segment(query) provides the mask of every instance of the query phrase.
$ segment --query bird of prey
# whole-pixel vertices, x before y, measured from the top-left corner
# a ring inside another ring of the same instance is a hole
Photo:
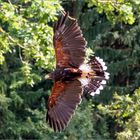
[[[99,94],[100,90],[104,89],[103,88],[103,85],[106,84],[106,81],[109,77],[109,73],[106,72],[107,67],[101,58],[93,56],[89,58],[90,59],[86,62],[85,63],[86,47],[87,43],[78,24],[76,19],[68,18],[70,17],[68,13],[64,14],[66,15],[62,15],[54,25],[54,33],[53,40],[55,52],[56,62],[56,67],[55,71],[49,74],[49,76],[54,82],[51,93],[48,100],[47,112],[46,119],[50,126],[55,131],[59,132],[65,129],[73,115],[78,105],[80,104],[82,95],[84,90],[91,95]]]

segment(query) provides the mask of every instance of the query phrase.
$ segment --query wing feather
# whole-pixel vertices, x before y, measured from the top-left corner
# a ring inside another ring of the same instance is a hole
[[[53,131],[60,131],[64,129],[68,124],[78,104],[80,103],[82,94],[82,88],[81,83],[77,80],[73,81],[72,81],[65,83],[59,82],[59,81],[55,83],[51,94],[49,98],[48,110],[47,113],[47,118],[46,118],[50,126],[51,127],[55,130]]]
[[[77,22],[77,20],[68,20],[68,13],[64,16],[62,15],[54,26],[54,45],[56,57],[56,66],[59,67],[68,67],[72,65],[76,67],[78,67],[83,63],[85,56],[85,52],[86,42],[84,38],[81,30]],[[69,22],[70,22],[68,25],[66,24]],[[76,53],[77,52],[79,53]]]

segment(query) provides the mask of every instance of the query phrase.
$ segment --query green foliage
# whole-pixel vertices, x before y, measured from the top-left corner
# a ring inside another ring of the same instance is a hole
[[[139,0],[130,0],[126,2],[123,0],[118,0],[115,2],[107,2],[91,0],[66,1],[62,1],[61,4],[77,18],[83,32],[84,36],[88,42],[88,48],[87,55],[89,55],[95,51],[95,55],[100,56],[107,63],[110,74],[110,79],[108,84],[99,96],[95,96],[93,100],[89,101],[90,97],[87,97],[88,100],[83,99],[83,101],[79,108],[77,108],[76,113],[66,130],[61,133],[55,133],[47,126],[45,119],[47,99],[53,82],[44,79],[44,76],[50,71],[54,69],[55,64],[54,55],[54,51],[52,43],[52,38],[53,34],[52,25],[61,9],[60,1],[56,0],[46,0],[42,1],[38,0],[7,0],[9,1],[0,0],[0,76],[0,139],[68,139],[66,140],[93,139],[98,140],[113,139],[124,140],[129,139],[136,140],[140,139],[139,131],[140,125],[139,98],[140,94],[140,88],[133,93],[133,91],[140,86],[140,52],[140,43],[139,39],[140,29],[140,17]],[[114,95],[114,98],[112,102],[112,94],[115,92],[120,93]],[[124,94],[129,93],[129,95]],[[104,105],[105,103],[109,105]]]
[[[128,95],[119,96],[116,92],[116,94],[114,94],[113,102],[109,105],[103,106],[104,105],[99,105],[98,107],[100,111],[104,114],[108,115],[111,119],[115,121],[115,125],[120,129],[116,129],[117,133],[116,134],[117,139],[120,140],[126,140],[130,139],[135,140],[139,140],[140,138],[140,103],[140,88],[136,90],[135,91],[132,97],[131,97]]]
[[[126,24],[130,24],[130,25],[134,23],[136,19],[135,16],[135,14],[139,13],[139,9],[135,10],[135,7],[138,7],[140,4],[139,0],[132,1],[130,0],[131,1],[119,0],[107,0],[109,1],[103,0],[86,0],[87,3],[88,1],[88,7],[91,7],[96,6],[96,8],[97,12],[101,14],[102,13],[104,12],[109,20],[113,22],[114,23],[120,21],[120,22],[124,22]]]
[[[140,26],[139,17],[140,19],[139,8],[139,0],[134,1],[128,1],[130,7],[133,13],[134,21],[132,20],[133,25],[127,25],[132,24],[127,21],[132,15],[126,20],[125,17],[128,17],[129,15],[124,16],[119,13],[116,14],[116,9],[110,11],[108,10],[112,10],[105,6],[107,5],[111,5],[111,3],[101,3],[98,5],[94,5],[88,6],[85,4],[79,4],[84,7],[80,7],[79,13],[77,14],[82,28],[87,41],[88,41],[88,47],[95,51],[95,55],[99,56],[104,59],[108,66],[108,70],[110,74],[110,79],[108,84],[99,96],[94,97],[94,103],[98,104],[102,103],[109,104],[112,99],[112,95],[116,90],[120,95],[117,96],[121,98],[118,103],[118,106],[121,106],[118,110],[118,116],[112,117],[106,113],[108,110],[109,114],[115,115],[111,107],[106,111],[106,107],[102,112],[98,111],[99,107],[96,111],[95,109],[95,114],[104,120],[104,127],[106,126],[108,131],[107,131],[112,139],[116,139],[116,135],[118,139],[134,139],[132,138],[139,139],[139,136],[134,131],[135,129],[130,128],[136,128],[137,132],[139,132],[137,124],[136,127],[130,126],[133,122],[133,120],[138,121],[139,115],[136,115],[133,119],[133,114],[136,114],[131,107],[134,102],[132,96],[134,90],[139,87],[140,83],[139,66],[140,68],[140,57],[139,53],[140,45],[139,36]],[[132,119],[130,125],[127,125],[127,117]],[[101,14],[97,14],[97,10],[102,8],[103,10]],[[126,135],[128,134],[127,130],[131,131],[130,138]],[[109,14],[114,13],[112,20]],[[129,92],[129,96],[119,96],[124,95]],[[124,106],[125,110],[122,110],[122,106]],[[81,0],[77,2],[82,3]],[[127,110],[127,106],[129,109],[131,110]],[[125,7],[123,10],[126,11]],[[133,103],[131,104],[131,99]],[[89,1],[85,2],[89,3]],[[92,3],[94,1],[90,1]]]
[[[52,28],[48,24],[55,21],[56,19],[56,11],[61,8],[58,1],[50,0],[52,1],[42,1],[36,0],[32,1],[24,1],[12,3],[2,2],[1,5],[1,11],[0,15],[1,23],[1,47],[2,45],[1,54],[1,65],[4,60],[4,56],[3,56],[6,52],[13,53],[17,53],[18,50],[19,57],[21,60],[21,62],[30,63],[30,61],[34,61],[35,65],[39,67],[44,68],[52,69],[53,67],[53,63],[49,63],[53,61],[52,40]]]
[[[45,119],[46,110],[45,108],[47,100],[48,89],[50,88],[51,83],[47,81],[44,81],[44,75],[49,71],[53,69],[55,63],[54,56],[54,51],[52,45],[52,39],[53,33],[52,28],[52,24],[57,18],[58,13],[62,8],[59,1],[55,0],[47,0],[43,1],[37,0],[29,1],[31,0],[26,0],[18,1],[11,0],[7,1],[0,1],[0,53],[0,113],[0,139],[41,139],[45,137],[49,131]],[[44,82],[46,84],[41,84]]]
[[[89,47],[94,51],[96,56],[103,58],[106,63],[107,64],[110,75],[109,83],[104,90],[101,95],[96,98],[95,96],[95,98],[98,103],[101,102],[107,103],[111,100],[112,96],[112,94],[116,91],[120,93],[120,94],[131,93],[140,85],[139,64],[139,48],[140,44],[139,39],[139,33],[140,29],[139,20],[140,15],[139,12],[139,6],[138,8],[139,2],[137,1],[129,1],[129,2],[133,8],[133,13],[135,13],[135,24],[131,25],[125,24],[125,22],[119,22],[122,17],[120,18],[116,16],[118,15],[114,15],[115,17],[113,18],[119,18],[116,20],[108,20],[107,16],[106,15],[106,11],[103,12],[99,14],[97,12],[98,5],[95,5],[90,7],[88,6],[89,2],[83,3],[83,1],[78,1],[78,5],[82,5],[79,10],[77,16],[78,14],[79,21],[85,37],[88,42],[88,47]],[[107,5],[105,4],[111,5],[111,3],[100,3],[101,6]],[[113,25],[111,21],[115,21]],[[94,1],[90,1],[92,4],[93,2]],[[115,14],[115,11],[112,12]]]

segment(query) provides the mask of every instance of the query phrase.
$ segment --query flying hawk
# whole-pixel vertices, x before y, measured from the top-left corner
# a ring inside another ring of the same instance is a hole
[[[65,129],[73,115],[76,108],[80,103],[81,101],[81,97],[83,93],[83,89],[84,90],[91,95],[99,94],[100,90],[102,90],[103,89],[103,85],[106,84],[106,81],[109,77],[109,73],[106,72],[107,67],[106,66],[102,59],[99,58],[94,56],[90,57],[89,61],[85,63],[86,46],[87,44],[85,38],[84,38],[76,19],[73,19],[69,18],[69,14],[67,12],[66,14],[61,16],[55,24],[54,27],[54,35],[53,40],[55,52],[56,60],[56,67],[55,71],[50,74],[49,73],[50,78],[54,81],[54,84],[52,88],[51,94],[48,101],[48,107],[46,119],[50,126],[50,127],[54,129],[54,131],[61,131]]]

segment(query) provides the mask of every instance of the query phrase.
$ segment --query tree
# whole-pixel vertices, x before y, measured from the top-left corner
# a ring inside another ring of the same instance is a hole
[[[108,105],[110,108],[108,109],[113,115],[112,109],[111,111],[111,104],[108,103],[112,101],[112,96],[116,90],[120,95],[125,95],[123,94],[129,93],[131,101],[134,98],[130,96],[134,94],[134,90],[139,87],[140,83],[139,73],[140,61],[139,50],[140,46],[139,41],[139,7],[140,3],[138,0],[132,1],[116,1],[112,6],[112,2],[107,2],[103,3],[102,1],[87,0],[85,4],[83,1],[78,1],[74,3],[79,3],[79,8],[77,8],[77,17],[82,28],[87,41],[88,41],[88,45],[95,53],[95,55],[99,56],[105,60],[108,64],[108,69],[110,73],[110,80],[108,85],[102,93],[98,96],[94,97],[93,104],[97,105],[101,103],[110,104]],[[130,116],[130,122],[125,118],[122,119],[129,124],[121,124],[121,131],[118,132],[118,128],[115,126],[113,126],[115,122],[122,118],[117,117],[115,120],[110,118],[111,117],[103,114],[107,111],[105,109],[100,115],[98,107],[97,110],[95,108],[94,112],[100,121],[103,120],[107,123],[108,130],[111,138],[116,138],[115,136],[116,134],[118,139],[130,139],[135,136],[135,139],[139,139],[139,136],[134,132],[133,125],[133,121],[138,123],[139,114],[138,116],[137,112],[135,117]],[[119,96],[120,100],[126,98],[125,96]],[[129,106],[128,103],[123,101],[126,106]],[[128,132],[131,136],[127,136]],[[120,103],[117,105],[119,106],[122,104]],[[119,112],[122,109],[118,109]],[[136,124],[136,130],[138,127]]]
[[[47,101],[48,89],[50,89],[51,83],[44,80],[44,75],[49,71],[53,69],[54,63],[54,59],[53,55],[54,53],[52,45],[52,24],[57,18],[58,13],[62,8],[59,1],[55,0],[46,1],[34,0],[32,1],[28,0],[16,1],[12,0],[4,1],[1,0],[0,9],[0,48],[0,74],[1,72],[0,81],[0,133],[0,138],[2,139],[6,138],[7,139],[11,138],[15,139],[28,138],[32,139],[37,138],[42,138],[47,135],[47,132],[49,132],[45,123],[45,108]],[[44,134],[44,132],[47,128],[47,130]]]
[[[102,1],[86,0],[68,1],[48,0],[41,1],[39,0],[25,0],[19,1],[11,0],[0,0],[0,75],[0,138],[3,139],[80,139],[84,138],[93,139],[101,139],[122,138],[127,138],[128,131],[131,139],[135,135],[137,140],[140,136],[134,132],[133,122],[139,123],[139,116],[138,111],[134,110],[133,112],[134,116],[132,116],[130,110],[127,106],[135,108],[134,103],[138,100],[138,96],[133,91],[140,86],[140,76],[139,72],[140,64],[140,57],[139,48],[140,44],[139,37],[140,28],[139,7],[140,3],[139,0],[130,0],[126,2],[123,0],[118,0],[114,3],[110,2],[103,3]],[[45,119],[47,99],[52,85],[51,81],[43,79],[46,74],[53,69],[55,65],[54,60],[54,51],[52,45],[52,24],[56,19],[63,5],[65,11],[70,11],[70,15],[74,15],[77,19],[83,31],[84,36],[88,42],[88,48],[98,56],[99,56],[105,60],[109,68],[110,78],[108,85],[101,94],[96,96],[90,101],[91,97],[87,97],[78,109],[76,114],[69,126],[65,131],[59,134],[53,132],[46,124]],[[114,107],[119,106],[118,112],[125,111],[126,109],[126,114],[130,119],[126,117],[114,116],[109,115],[114,112]],[[115,91],[119,93],[117,101],[112,105],[112,97]],[[125,121],[125,125],[121,124],[115,121]],[[137,124],[135,130],[138,130],[139,126]],[[130,96],[124,96],[127,92]],[[132,102],[127,102],[128,98]],[[125,107],[121,105],[125,102]],[[121,127],[121,131],[117,130]],[[103,105],[108,103],[108,106]]]
[[[103,58],[108,62],[109,72],[111,73],[110,80],[110,86],[106,88],[105,92],[103,93],[114,93],[115,91],[119,91],[122,95],[126,92],[133,93],[134,90],[139,87],[140,83],[138,70],[140,65],[139,64],[139,10],[138,6],[139,8],[140,3],[138,0],[134,1],[128,1],[126,2],[122,0],[118,0],[115,2],[112,1],[104,3],[101,1],[94,1],[87,0],[88,4],[88,6],[93,10],[89,10],[86,12],[91,14],[89,15],[97,15],[93,13],[96,11],[100,13],[101,14],[97,16],[93,19],[95,20],[91,19],[90,24],[92,21],[92,26],[89,26],[86,30],[86,35],[90,40],[88,41],[92,44],[89,44],[92,49],[94,49],[95,53]],[[128,8],[122,8],[122,6],[125,7],[130,7]],[[105,101],[106,96],[103,100]],[[126,17],[129,16],[129,18]],[[130,10],[129,12],[127,11]],[[132,21],[134,22],[129,22]]]
[[[108,105],[99,105],[98,108],[100,113],[98,114],[101,114],[105,116],[109,116],[107,117],[111,119],[109,120],[114,120],[114,127],[111,127],[114,132],[112,133],[116,133],[116,139],[121,140],[126,140],[130,139],[135,140],[139,140],[140,136],[139,132],[140,124],[140,97],[140,88],[138,89],[136,89],[133,95],[134,96],[130,96],[129,94],[121,96],[119,96],[116,92],[114,95],[112,103]],[[109,122],[110,127],[112,124],[110,123]]]

